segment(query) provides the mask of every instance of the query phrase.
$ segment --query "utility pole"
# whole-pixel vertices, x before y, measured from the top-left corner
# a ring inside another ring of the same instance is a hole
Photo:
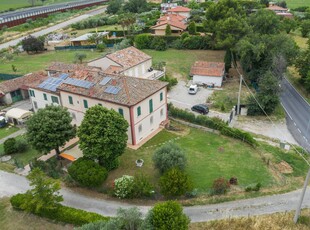
[[[294,222],[297,223],[298,219],[300,214],[301,208],[303,201],[306,190],[307,187],[309,182],[310,176],[310,167],[307,175],[306,178],[306,179],[304,183],[304,184],[301,196],[296,210],[294,218]]]
[[[242,75],[240,75],[240,82],[238,96],[237,111],[237,113],[235,114],[239,115],[240,111],[240,99],[241,95],[242,81]]]

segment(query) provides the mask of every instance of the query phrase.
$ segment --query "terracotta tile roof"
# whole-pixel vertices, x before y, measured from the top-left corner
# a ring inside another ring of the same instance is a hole
[[[182,30],[185,30],[187,28],[187,24],[186,26],[183,22],[171,21],[163,21],[159,23],[154,26],[151,27],[151,29],[155,29],[160,26],[169,24],[171,26],[178,28]]]
[[[71,64],[59,62],[54,62],[45,70],[49,71],[62,72],[70,72],[78,70],[95,71],[99,71],[99,68],[80,64]]]
[[[106,55],[106,57],[122,66],[123,68],[123,70],[125,70],[132,67],[151,59],[151,57],[138,49],[132,46],[125,49],[120,50],[110,54]]]
[[[189,8],[181,6],[177,6],[177,7],[167,10],[167,12],[189,12],[192,10]]]
[[[106,70],[102,71],[106,74],[118,74],[123,71],[123,68],[119,66],[116,66],[113,65],[109,66]]]
[[[59,90],[76,94],[82,95],[86,97],[94,98],[100,100],[123,105],[126,106],[131,106],[136,104],[155,93],[161,89],[166,87],[167,83],[162,81],[154,80],[143,79],[134,77],[130,77],[118,75],[108,75],[101,72],[94,74],[90,80],[90,78],[84,79],[95,83],[95,85],[88,89],[67,84],[63,83],[58,87]],[[105,90],[110,86],[120,87],[120,91],[116,94],[106,93]],[[105,86],[98,83],[105,77],[110,77],[111,79]]]
[[[267,9],[275,11],[286,11],[289,9],[285,8],[275,5],[269,5],[271,6],[267,7]]]
[[[36,85],[40,83],[46,79],[47,78],[47,74],[43,72],[36,72],[38,73],[33,73],[25,75],[24,76],[9,80],[4,81],[0,83],[0,89],[1,93],[5,94],[19,89],[27,89],[33,85]]]
[[[158,22],[167,21],[174,21],[181,22],[186,20],[186,17],[176,14],[171,14],[169,15],[165,15],[159,18],[158,21]]]
[[[191,70],[190,75],[194,75],[209,76],[214,76],[219,77],[223,76],[223,73],[225,68],[225,64],[221,62],[212,62],[196,61],[192,67]]]

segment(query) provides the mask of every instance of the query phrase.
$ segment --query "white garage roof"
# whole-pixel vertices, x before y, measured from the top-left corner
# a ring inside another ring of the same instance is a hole
[[[21,119],[23,119],[30,116],[31,114],[32,116],[32,112],[30,111],[17,108],[11,108],[13,109],[8,110],[6,114],[4,115],[8,118]]]
[[[87,33],[83,35],[76,38],[70,40],[71,42],[76,41],[86,41],[90,39],[88,38],[94,34],[95,33]],[[109,32],[98,32],[99,36],[105,36],[109,34]]]

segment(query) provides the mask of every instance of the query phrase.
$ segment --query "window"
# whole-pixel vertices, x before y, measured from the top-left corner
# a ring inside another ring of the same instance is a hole
[[[36,101],[32,102],[34,103],[34,108],[37,109],[38,109],[37,102]]]
[[[140,105],[137,109],[137,116],[140,116],[141,114],[141,109]]]
[[[124,116],[123,109],[121,108],[119,108],[118,111],[120,115]]]
[[[47,102],[48,98],[47,100],[47,96],[44,92],[43,94],[44,100],[46,100]]]
[[[88,109],[86,108],[88,108],[88,104],[87,100],[83,100],[84,106],[84,108]]]
[[[153,122],[153,116],[151,116],[150,119],[150,123],[152,126]]]
[[[140,124],[138,128],[139,133],[142,132],[142,124]]]
[[[160,116],[162,117],[164,113],[163,109],[161,109],[160,112]]]
[[[97,104],[100,106],[102,106],[102,104],[100,103]]]
[[[73,105],[73,100],[72,96],[68,96],[69,102],[69,104]]]
[[[33,90],[29,90],[29,92],[30,96],[35,97],[35,94]]]
[[[153,111],[153,102],[151,98],[149,101],[149,112],[152,113]]]
[[[53,103],[55,103],[59,104],[58,97],[52,96],[51,95],[51,99]]]
[[[163,92],[161,92],[160,95],[160,101],[164,100],[163,99]]]

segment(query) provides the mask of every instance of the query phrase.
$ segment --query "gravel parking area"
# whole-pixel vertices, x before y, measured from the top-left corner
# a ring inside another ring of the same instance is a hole
[[[168,102],[171,102],[174,106],[178,108],[190,110],[193,105],[200,104],[205,104],[208,98],[209,97],[210,97],[214,90],[212,89],[208,89],[201,87],[198,88],[198,92],[194,95],[192,95],[188,94],[188,89],[190,85],[190,83],[186,84],[187,83],[183,81],[179,81],[179,83],[171,89],[168,93]],[[222,113],[210,110],[208,116],[215,117],[219,117],[226,121],[229,117],[229,114],[225,113]]]

